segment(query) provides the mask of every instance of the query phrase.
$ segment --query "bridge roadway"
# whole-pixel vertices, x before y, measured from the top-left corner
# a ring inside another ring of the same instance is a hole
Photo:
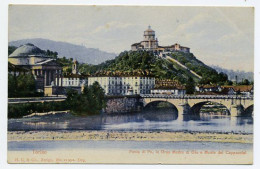
[[[181,96],[162,94],[140,94],[142,102],[144,107],[148,105],[149,104],[159,102],[168,102],[174,105],[178,111],[178,115],[189,114],[198,114],[203,105],[210,102],[217,103],[218,103],[226,107],[229,112],[231,116],[235,116],[252,115],[253,113],[253,103],[254,105],[253,97],[238,96],[228,95],[179,95]]]

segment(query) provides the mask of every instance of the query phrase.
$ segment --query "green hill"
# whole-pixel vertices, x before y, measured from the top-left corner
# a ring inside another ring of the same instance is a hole
[[[98,65],[81,64],[79,67],[79,71],[85,74],[91,74],[96,73],[101,74],[112,75],[116,73],[123,74],[133,74],[137,75],[140,74],[151,75],[161,79],[176,79],[182,83],[186,83],[190,76],[195,82],[204,84],[217,83],[223,83],[227,82],[227,75],[218,72],[206,65],[202,62],[197,59],[193,54],[190,54],[179,52],[172,53],[170,56],[196,73],[203,77],[200,79],[193,74],[188,70],[179,65],[174,62],[164,59],[158,57],[154,55],[150,52],[144,51],[126,51],[119,54],[115,59],[104,62]]]
[[[222,73],[219,73],[214,69],[206,65],[195,57],[192,53],[175,52],[170,55],[170,57],[171,57],[187,67],[191,70],[195,72],[199,75],[203,77],[202,78],[199,82],[202,84],[209,84],[211,83],[216,84],[220,84],[227,83],[228,81],[228,76],[225,74],[221,72]]]

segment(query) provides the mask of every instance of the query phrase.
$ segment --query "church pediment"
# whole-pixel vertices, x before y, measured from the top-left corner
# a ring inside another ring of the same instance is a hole
[[[60,66],[57,62],[57,61],[53,59],[49,59],[49,60],[42,61],[35,64],[36,65],[49,66]]]

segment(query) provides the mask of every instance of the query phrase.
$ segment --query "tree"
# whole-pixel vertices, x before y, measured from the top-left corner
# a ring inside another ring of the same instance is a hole
[[[34,95],[36,91],[36,83],[34,78],[32,74],[31,73],[29,74],[20,74],[17,78],[17,91],[19,91],[19,95],[22,97],[27,97],[34,96]]]
[[[195,83],[193,79],[194,78],[189,77],[185,87],[186,87],[186,94],[194,94],[195,90]]]
[[[8,97],[30,97],[34,96],[39,95],[36,91],[36,83],[34,78],[32,74],[31,73],[29,74],[21,74],[17,76],[11,75],[13,74],[8,74]]]
[[[14,75],[10,74],[8,74],[8,97],[14,97],[16,94],[16,87],[17,89],[16,84],[16,77]]]
[[[243,81],[238,84],[240,85],[250,85],[250,83],[248,79],[244,79]]]
[[[67,91],[67,97],[66,102],[72,113],[72,114],[80,116],[92,115],[96,114],[100,114],[101,110],[106,107],[105,97],[105,93],[103,89],[99,84],[100,83],[96,82],[93,85],[89,86],[85,86],[84,91],[83,90],[82,94],[78,94],[77,91],[71,89]]]
[[[227,85],[233,85],[233,82],[229,80],[224,84]]]
[[[47,54],[45,55],[55,58],[53,59],[57,59],[58,58],[58,54],[55,50],[55,52],[48,50],[44,52]]]

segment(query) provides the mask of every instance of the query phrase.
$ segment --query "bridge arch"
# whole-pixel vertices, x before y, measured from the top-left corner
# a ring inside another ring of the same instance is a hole
[[[253,104],[244,109],[244,116],[253,116],[254,110],[254,105]]]
[[[164,105],[159,105],[164,103],[168,104],[166,105],[168,108],[172,108],[177,111],[178,111],[177,106],[172,103],[168,101],[158,100],[156,101],[152,101],[148,103],[144,106],[144,109],[150,108],[154,108],[159,107]]]
[[[227,106],[221,103],[212,101],[203,101],[196,103],[192,106],[191,105],[190,112],[191,114],[198,115],[201,111],[202,107],[210,103],[212,103],[216,105],[216,106],[220,106],[224,107],[227,113],[227,115],[230,115],[230,111]]]
[[[177,107],[173,104],[167,101],[160,100],[158,101],[152,101],[146,104],[143,108],[142,114],[145,119],[149,119],[151,121],[155,121],[159,119],[161,120],[159,121],[166,121],[177,120],[179,117],[179,113]]]

